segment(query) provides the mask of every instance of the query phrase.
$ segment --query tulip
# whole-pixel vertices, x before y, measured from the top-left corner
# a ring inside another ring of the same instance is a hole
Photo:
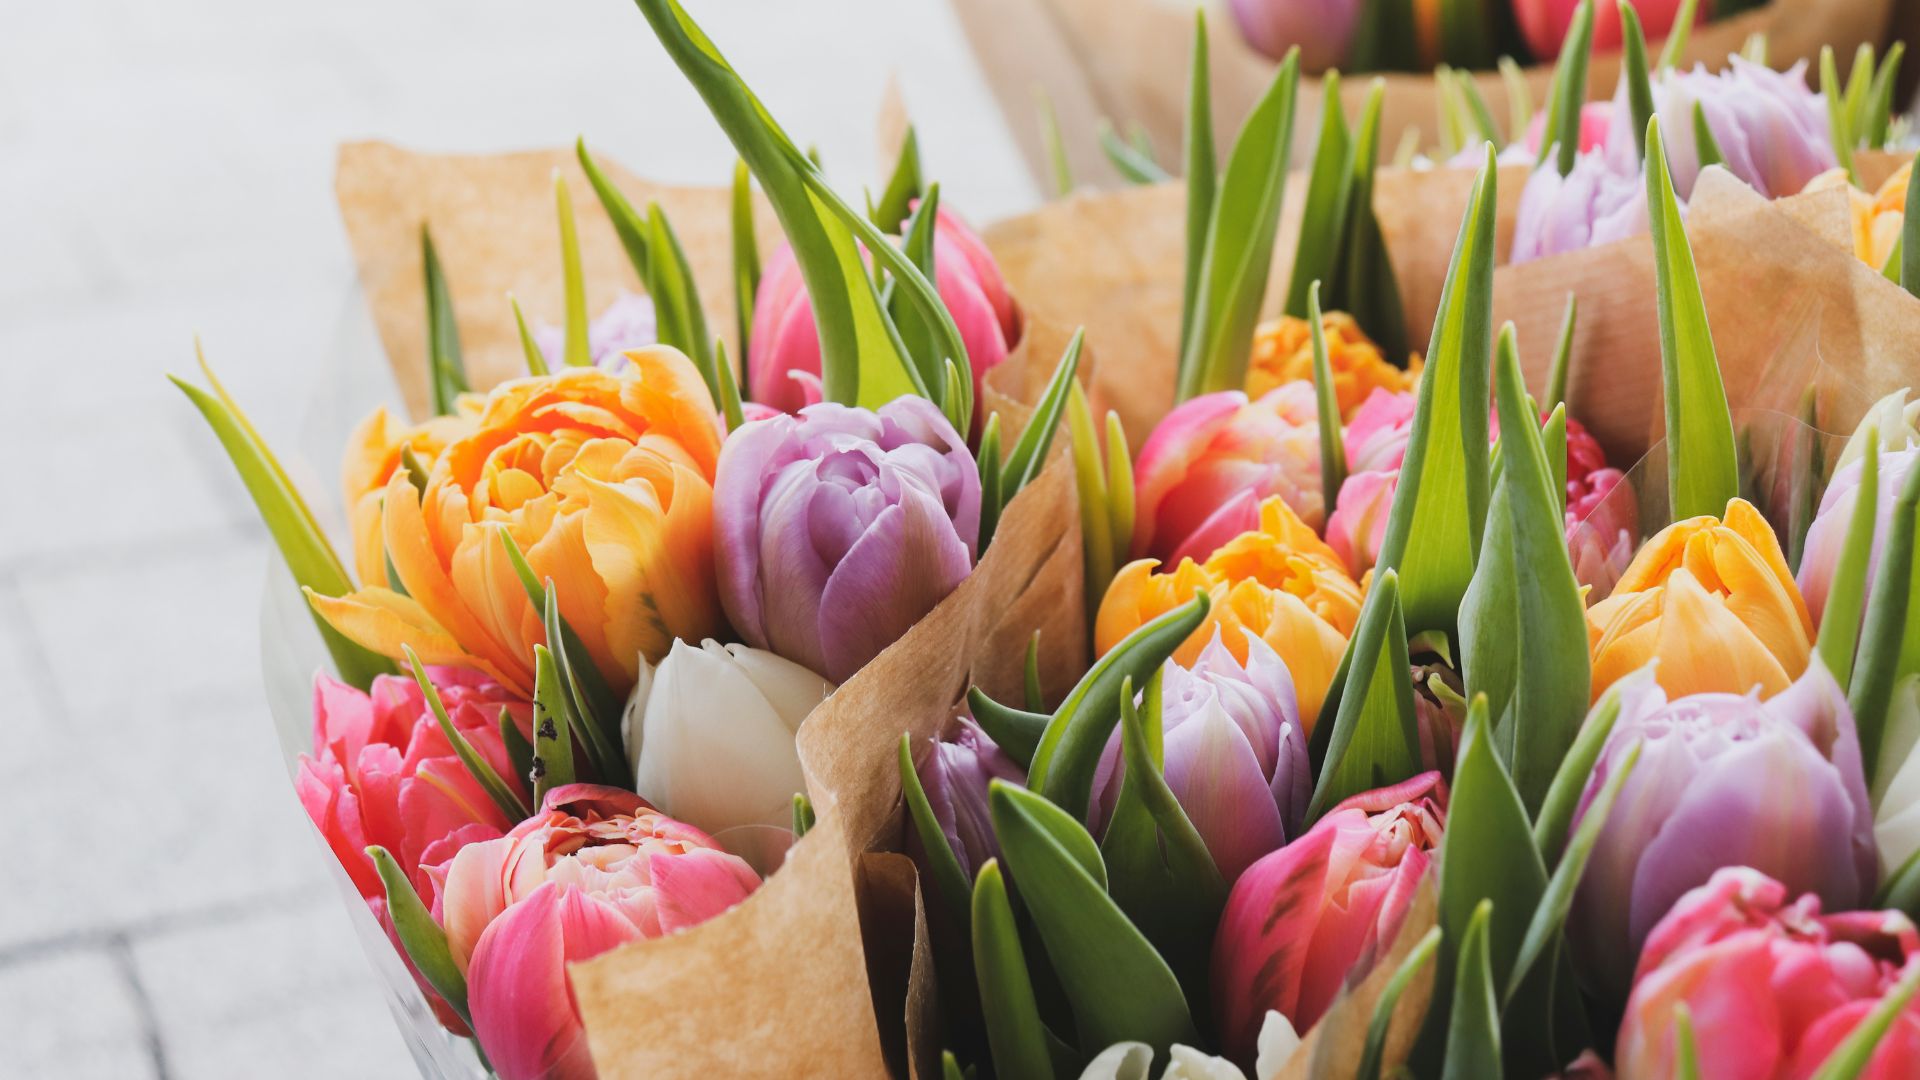
[[[747,825],[789,826],[794,795],[807,789],[794,740],[799,725],[836,687],[804,667],[766,651],[707,639],[697,648],[676,640],[659,666],[644,664],[622,715],[626,747],[635,775],[635,790],[661,812],[710,833]]]
[[[980,865],[1001,855],[987,805],[990,783],[997,778],[1025,786],[1026,772],[971,720],[961,717],[954,732],[944,739],[931,740],[931,751],[916,761],[915,769],[934,815],[967,880],[973,881]],[[908,848],[925,875],[931,872],[917,832],[909,829]]]
[[[1530,51],[1539,60],[1551,60],[1558,56],[1579,4],[1578,0],[1513,0],[1513,13]],[[1656,41],[1671,33],[1682,0],[1634,0],[1632,5],[1641,21],[1646,39]],[[1596,52],[1618,51],[1623,41],[1623,30],[1618,7],[1611,3],[1595,4],[1592,46]],[[1700,4],[1698,19],[1705,22],[1714,6],[1709,0]]]
[[[748,357],[748,376],[752,399],[791,414],[818,400],[813,391],[822,372],[820,342],[798,263],[790,246],[783,245],[767,262],[755,298]],[[954,320],[972,368],[976,391],[985,372],[1002,362],[1019,339],[1019,318],[996,263],[982,240],[956,216],[943,209],[936,213],[934,239],[935,287]]]
[[[488,395],[471,433],[449,445],[430,465],[424,492],[401,469],[388,479],[379,510],[385,553],[404,591],[371,584],[339,599],[307,594],[315,609],[346,637],[385,656],[400,657],[410,644],[425,662],[477,668],[525,697],[533,686],[533,645],[545,643],[544,624],[507,555],[501,531],[512,537],[539,579],[554,581],[561,614],[576,632],[592,662],[620,695],[632,686],[641,656],[657,662],[675,637],[699,640],[720,628],[713,578],[713,500],[711,484],[721,437],[707,389],[690,360],[672,348],[652,347],[627,354],[634,373],[620,378],[590,367],[503,383]]]
[[[656,308],[650,297],[621,290],[615,299],[588,327],[588,353],[594,365],[615,374],[622,373],[628,366],[626,352],[658,343]],[[565,363],[565,331],[563,327],[542,324],[534,330],[535,341],[550,368],[558,368]]]
[[[1875,193],[1869,193],[1853,186],[1850,174],[1845,168],[1836,167],[1818,175],[1806,185],[1805,192],[1842,190],[1847,193],[1852,224],[1853,244],[1858,257],[1876,269],[1883,267],[1890,258],[1903,231],[1905,201],[1913,164],[1909,162],[1900,167]]]
[[[1595,701],[1615,681],[1659,657],[1658,681],[1671,697],[1713,691],[1742,694],[1758,686],[1766,697],[1781,692],[1807,668],[1815,627],[1770,525],[1749,503],[1737,498],[1730,501],[1724,519],[1699,517],[1672,524],[1638,552],[1609,597],[1588,610]]]
[[[1583,154],[1602,148],[1608,144],[1616,111],[1611,100],[1585,103],[1580,112],[1579,152]],[[1528,165],[1538,161],[1545,135],[1545,127],[1548,116],[1546,109],[1535,112],[1527,128],[1521,144],[1528,156],[1524,160]],[[1482,153],[1474,149],[1477,158]]]
[[[1625,992],[1634,959],[1653,928],[1688,890],[1704,884],[1720,866],[1746,865],[1771,875],[1796,891],[1814,892],[1833,908],[1850,909],[1871,896],[1878,872],[1869,802],[1853,720],[1844,694],[1822,664],[1815,663],[1788,691],[1764,702],[1757,694],[1699,693],[1670,699],[1648,672],[1638,673],[1620,687],[1620,712],[1576,812],[1576,823],[1637,743],[1641,753],[1602,829],[1575,897],[1569,928],[1576,956],[1590,980],[1611,993]]]
[[[1920,399],[1908,402],[1909,388],[1902,388],[1886,395],[1869,408],[1835,460],[1836,470],[1863,457],[1869,437],[1876,438],[1883,453],[1903,450],[1920,441]]]
[[[1637,497],[1618,470],[1607,468],[1590,473],[1590,481],[1582,484],[1569,476],[1569,492],[1580,491],[1569,496],[1565,514],[1569,547],[1577,582],[1590,590],[1589,597],[1595,600],[1607,598],[1634,558],[1638,526]]]
[[[1824,615],[1824,610],[1843,551],[1863,476],[1864,462],[1860,458],[1836,470],[1808,532],[1797,582],[1815,626]],[[1916,461],[1920,461],[1920,447],[1884,453],[1879,460],[1874,540],[1869,557],[1866,582],[1875,581],[1899,492]]]
[[[1095,618],[1095,651],[1104,654],[1142,624],[1192,600],[1196,589],[1206,590],[1213,601],[1205,621],[1173,654],[1174,662],[1191,667],[1216,633],[1229,653],[1242,664],[1249,662],[1251,638],[1261,638],[1289,668],[1298,697],[1298,715],[1310,733],[1358,617],[1362,594],[1333,551],[1277,496],[1261,503],[1259,530],[1242,534],[1219,549],[1202,564],[1185,558],[1170,572],[1156,574],[1157,560],[1140,559],[1122,568],[1107,589]]]
[[[1373,391],[1342,432],[1348,471],[1326,527],[1326,541],[1352,574],[1362,575],[1377,562],[1410,434],[1417,401],[1411,392]]]
[[[446,447],[472,433],[484,399],[480,394],[458,395],[454,412],[410,426],[394,418],[383,406],[375,409],[348,438],[342,469],[345,500],[352,537],[355,570],[360,581],[375,584],[389,581],[382,529],[385,492],[394,475],[404,474],[404,454],[409,451],[421,462],[434,462]]]
[[[1618,168],[1610,164],[1604,151],[1579,154],[1571,171],[1563,177],[1551,162],[1535,170],[1522,192],[1516,218],[1510,262],[1517,264],[1596,246],[1646,232],[1649,227],[1645,185],[1638,168]]]
[[[1252,863],[1299,833],[1313,785],[1293,682],[1287,666],[1264,640],[1250,637],[1244,664],[1223,646],[1217,625],[1213,637],[1190,668],[1172,662],[1165,666],[1162,694],[1163,766],[1168,785],[1205,844],[1224,880],[1231,883]],[[1095,776],[1092,829],[1097,836],[1110,818],[1123,784],[1119,730],[1109,740]]]
[[[1231,11],[1245,39],[1254,49],[1275,60],[1282,60],[1294,47],[1299,47],[1301,68],[1311,74],[1345,66],[1360,14],[1365,5],[1361,0],[1232,0]]]
[[[1136,556],[1160,557],[1176,564],[1183,559],[1205,560],[1218,544],[1255,525],[1261,500],[1280,495],[1305,524],[1317,529],[1323,517],[1315,392],[1311,384],[1293,381],[1250,401],[1242,391],[1223,391],[1196,397],[1173,409],[1155,428],[1136,457],[1136,523],[1132,546]]]
[[[1870,779],[1871,800],[1876,812],[1874,834],[1882,865],[1891,869],[1903,867],[1920,849],[1920,751],[1920,679],[1909,677],[1897,681],[1889,706],[1877,774]]]
[[[1695,105],[1699,103],[1728,171],[1770,199],[1798,193],[1819,175],[1836,166],[1824,99],[1808,87],[1804,60],[1782,73],[1733,55],[1725,72],[1711,73],[1701,66],[1687,72],[1667,71],[1653,85],[1656,110],[1663,132],[1674,186],[1681,199],[1690,198],[1701,169],[1696,140],[1685,133],[1693,132]],[[1624,96],[1616,96],[1615,119],[1607,153],[1615,171],[1637,171],[1639,152],[1631,136],[1631,123],[1623,119],[1629,107]]]
[[[1344,422],[1352,420],[1356,411],[1376,392],[1396,393],[1411,390],[1417,382],[1421,362],[1413,357],[1405,370],[1389,362],[1351,316],[1341,311],[1323,314],[1322,325],[1337,407]],[[1292,382],[1311,382],[1313,378],[1313,351],[1309,324],[1304,319],[1288,316],[1260,325],[1255,334],[1245,390],[1254,400],[1277,388]]]
[[[516,826],[506,837],[468,845],[431,871],[439,887],[438,901],[454,962],[466,974],[476,1037],[501,1078],[590,1078],[595,1074],[566,976],[566,967],[630,941],[661,936],[702,922],[743,901],[760,882],[744,861],[719,849],[705,833],[659,814],[631,791],[578,783],[549,790],[542,812]]]
[[[935,406],[921,398],[903,397],[875,411],[827,403],[745,426],[729,438],[719,464],[713,513],[722,602],[734,627],[746,642],[804,665],[836,683],[843,683],[942,601],[971,571],[979,528],[981,492],[977,467],[965,444]]]
[[[1302,1032],[1318,1021],[1344,986],[1363,977],[1391,947],[1441,839],[1446,805],[1446,790],[1437,773],[1428,772],[1396,786],[1356,795],[1334,808],[1299,839],[1257,861],[1234,884],[1216,933],[1212,964],[1212,997],[1222,1044],[1230,1058],[1243,1062],[1253,1060],[1256,1036],[1267,1010],[1277,1010]]]
[[[1820,897],[1804,894],[1789,904],[1790,887],[1752,868],[1731,867],[1717,870],[1707,882],[1687,893],[1649,935],[1618,1037],[1615,1059],[1621,1079],[1679,1076],[1675,1025],[1682,1006],[1688,1011],[1701,1076],[1760,1080],[1809,1077],[1919,960],[1920,937],[1910,919],[1896,911],[1851,911],[1823,916]],[[1881,1080],[1920,1075],[1920,1003],[1899,1012],[1857,1076]]]

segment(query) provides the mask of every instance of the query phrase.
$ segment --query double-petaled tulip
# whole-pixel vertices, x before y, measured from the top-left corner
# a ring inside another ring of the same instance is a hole
[[[1244,1062],[1253,1060],[1256,1037],[1267,1010],[1279,1011],[1300,1031],[1306,1031],[1323,1015],[1343,986],[1364,976],[1393,943],[1443,835],[1446,789],[1437,773],[1428,772],[1399,785],[1357,795],[1334,808],[1299,839],[1254,863],[1234,884],[1216,933],[1212,963],[1213,1001],[1221,1042],[1229,1057]]]
[[[1512,0],[1513,13],[1528,46],[1536,58],[1550,60],[1557,57],[1579,6],[1579,0]],[[1635,0],[1632,4],[1649,40],[1658,40],[1671,32],[1681,6],[1680,0]],[[1623,31],[1619,10],[1614,3],[1595,4],[1592,46],[1598,52],[1617,51],[1622,45]],[[1700,4],[1699,18],[1706,19],[1714,5],[1709,1]]]
[[[1847,192],[1853,228],[1853,242],[1857,256],[1875,269],[1884,266],[1892,254],[1902,233],[1907,189],[1912,175],[1912,162],[1907,162],[1876,190],[1870,193],[1853,186],[1849,171],[1837,167],[1821,174],[1808,183],[1805,190],[1809,192],[1838,189]]]
[[[1336,505],[1326,524],[1326,542],[1354,575],[1363,574],[1376,563],[1408,443],[1417,400],[1412,393],[1375,390],[1342,431],[1348,474],[1337,496]]]
[[[1224,879],[1231,883],[1256,860],[1299,834],[1311,792],[1312,778],[1292,678],[1285,663],[1263,639],[1248,639],[1248,659],[1243,663],[1224,647],[1216,627],[1215,635],[1190,668],[1172,662],[1165,666],[1162,694],[1163,763],[1166,782],[1204,842]],[[1118,730],[1110,739],[1094,779],[1093,830],[1099,835],[1118,801],[1123,774]]]
[[[1667,71],[1653,83],[1653,95],[1662,130],[1669,133],[1665,143],[1675,190],[1682,199],[1689,198],[1702,168],[1696,140],[1679,133],[1693,132],[1696,103],[1703,113],[1727,170],[1766,197],[1776,198],[1799,193],[1815,178],[1836,166],[1824,99],[1808,87],[1804,60],[1783,73],[1734,55],[1725,71],[1711,72],[1699,65],[1687,72]],[[1634,141],[1627,98],[1619,94],[1607,153],[1615,171],[1636,171],[1640,153]]]
[[[967,446],[935,406],[920,397],[903,397],[875,411],[826,403],[746,425],[730,436],[718,465],[713,514],[721,598],[733,626],[747,643],[793,660],[837,683],[843,683],[945,598],[971,571],[979,529],[981,493],[978,471]]]
[[[317,829],[390,936],[384,887],[366,850],[371,844],[386,848],[424,896],[430,881],[423,866],[442,862],[467,843],[500,837],[513,824],[460,761],[415,681],[411,677],[377,676],[366,693],[321,674],[315,679],[312,754],[300,757],[295,783],[298,797]],[[511,765],[499,725],[502,709],[512,715],[522,734],[531,738],[531,707],[477,672],[429,667],[428,675],[458,732],[493,770],[524,796],[525,786]],[[459,1031],[462,1025],[452,1010],[421,980],[422,988],[443,1023]]]
[[[1361,12],[1365,6],[1363,0],[1232,0],[1231,10],[1247,43],[1264,55],[1280,61],[1294,47],[1300,48],[1300,63],[1305,72],[1314,73],[1340,67],[1346,63]]]
[[[1847,532],[1859,497],[1864,468],[1864,462],[1858,459],[1838,469],[1829,485],[1808,534],[1797,582],[1816,626],[1824,615],[1824,610],[1845,545]],[[1874,582],[1890,529],[1897,496],[1909,472],[1920,462],[1920,447],[1882,453],[1879,457],[1875,531],[1865,581]]]
[[[748,376],[752,399],[789,414],[819,400],[817,389],[823,367],[815,319],[792,247],[784,245],[768,260],[756,294],[748,355]],[[1019,318],[999,270],[984,242],[956,216],[943,209],[937,211],[934,234],[935,287],[953,318],[967,352],[977,390],[982,375],[1005,359],[1019,337]]]
[[[1687,893],[1648,937],[1618,1038],[1615,1061],[1622,1080],[1680,1075],[1676,1025],[1683,1006],[1689,1018],[1700,1075],[1731,1080],[1765,1080],[1810,1077],[1920,960],[1920,936],[1909,918],[1897,911],[1848,911],[1823,915],[1820,897],[1805,894],[1789,902],[1790,888],[1751,867],[1718,869],[1707,882]],[[1909,1004],[1874,1043],[1863,1069],[1845,1075],[1883,1080],[1920,1075],[1920,1004]]]
[[[718,848],[704,832],[659,814],[631,791],[578,783],[549,791],[541,812],[516,826],[506,837],[467,845],[432,872],[439,883],[438,906],[454,961],[466,976],[474,1031],[492,1066],[503,1079],[593,1077],[594,1069],[566,975],[566,967],[630,941],[661,936],[702,922],[743,901],[760,883],[745,861]]]
[[[446,446],[471,434],[485,398],[476,394],[462,394],[456,400],[454,412],[412,426],[398,420],[384,407],[377,408],[349,435],[343,460],[342,479],[352,539],[355,570],[361,582],[390,584],[383,537],[383,506],[388,485],[395,475],[405,475],[404,456],[410,452],[418,462],[434,462]]]
[[[1250,401],[1242,391],[1223,391],[1196,397],[1175,408],[1155,427],[1136,460],[1136,518],[1133,553],[1177,563],[1186,558],[1205,560],[1219,545],[1256,525],[1261,500],[1280,496],[1307,525],[1316,529],[1323,519],[1316,400],[1312,383],[1291,382]]]
[[[793,796],[807,790],[794,740],[801,721],[835,689],[833,685],[803,666],[763,650],[706,639],[698,647],[676,640],[659,665],[644,664],[623,714],[626,748],[635,772],[635,790],[660,811],[710,833],[748,825],[784,826],[790,822]]]
[[[1025,786],[1026,772],[971,720],[962,717],[948,737],[935,740],[915,764],[916,773],[927,796],[932,812],[968,881],[973,880],[980,865],[1001,855],[988,808],[989,784],[997,779]],[[930,871],[917,831],[908,829],[908,850],[926,873]]]
[[[1279,497],[1271,497],[1259,507],[1259,529],[1234,538],[1201,563],[1185,558],[1169,573],[1155,573],[1156,559],[1137,560],[1122,568],[1108,588],[1097,613],[1094,630],[1096,651],[1104,654],[1142,624],[1192,600],[1196,589],[1208,592],[1212,603],[1205,621],[1173,654],[1174,662],[1191,667],[1217,632],[1224,647],[1243,665],[1250,659],[1250,638],[1262,638],[1288,667],[1295,687],[1303,726],[1311,730],[1358,617],[1363,594],[1335,554]]]
[[[1341,311],[1323,314],[1322,325],[1337,407],[1344,421],[1352,419],[1356,411],[1377,391],[1396,392],[1410,390],[1417,381],[1421,363],[1415,357],[1404,370],[1389,362],[1351,316]],[[1294,382],[1310,382],[1313,378],[1313,351],[1310,326],[1306,319],[1287,316],[1262,324],[1255,333],[1245,391],[1256,400],[1275,388]]]
[[[1853,719],[1844,694],[1822,664],[1815,664],[1787,691],[1763,703],[1757,694],[1698,693],[1670,700],[1648,673],[1639,673],[1620,688],[1620,713],[1582,797],[1576,823],[1637,743],[1641,753],[1600,833],[1575,898],[1570,923],[1575,954],[1590,981],[1610,992],[1625,992],[1634,959],[1652,929],[1688,890],[1705,883],[1719,866],[1747,865],[1772,875],[1796,891],[1814,892],[1835,909],[1851,909],[1871,896],[1878,869],[1873,823]]]
[[[1517,264],[1599,245],[1647,232],[1649,224],[1645,183],[1635,163],[1623,166],[1610,162],[1607,151],[1598,150],[1579,154],[1572,169],[1563,177],[1550,161],[1533,172],[1522,192],[1516,216],[1510,262]]]
[[[554,581],[561,612],[609,683],[622,695],[633,684],[641,657],[658,660],[675,637],[698,640],[718,630],[719,612],[713,587],[713,477],[721,436],[708,392],[691,361],[674,349],[656,346],[627,354],[633,370],[620,378],[590,367],[503,383],[488,395],[470,433],[448,445],[430,465],[422,492],[403,468],[388,478],[379,506],[382,540],[399,588],[368,585],[340,599],[308,594],[313,606],[341,633],[378,653],[399,658],[410,644],[424,661],[478,668],[525,695],[533,686],[533,646],[545,642],[543,623],[509,557],[501,532],[511,536],[539,579]]]
[[[1588,610],[1595,700],[1617,680],[1658,657],[1657,679],[1670,696],[1717,691],[1741,695],[1758,686],[1765,697],[1781,692],[1807,668],[1815,627],[1769,523],[1747,501],[1731,499],[1722,520],[1704,516],[1674,523],[1650,540],[1636,555],[1608,598]]]
[[[656,344],[658,340],[657,312],[652,299],[646,295],[630,293],[622,290],[616,298],[588,327],[588,353],[594,365],[616,374],[627,367],[626,352]],[[565,328],[543,324],[534,330],[535,341],[550,368],[559,368],[565,361]]]

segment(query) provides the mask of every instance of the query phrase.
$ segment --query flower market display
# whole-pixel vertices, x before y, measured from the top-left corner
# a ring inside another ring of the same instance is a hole
[[[342,202],[380,322],[415,329],[414,414],[374,407],[342,448],[342,527],[334,535],[208,365],[180,386],[223,446],[268,526],[324,651],[292,784],[380,962],[403,964],[416,1058],[431,1075],[536,1078],[825,1075],[1050,1078],[1907,1077],[1920,1071],[1920,414],[1903,345],[1920,326],[1920,215],[1890,154],[1897,54],[1807,83],[1750,57],[1685,72],[1645,39],[1706,12],[1578,5],[1410,5],[1411,26],[1454,48],[1465,10],[1507,19],[1560,71],[1534,133],[1507,145],[1465,125],[1448,162],[1413,172],[1388,167],[1378,86],[1351,113],[1337,92],[1309,102],[1302,72],[1352,58],[1290,47],[1242,126],[1215,147],[1204,22],[1194,42],[1182,184],[1162,184],[1150,152],[1114,148],[1148,185],[976,232],[905,136],[885,185],[856,201],[838,193],[676,0],[637,0],[638,11],[740,155],[730,186],[710,191],[649,186],[588,151],[489,162],[492,204],[476,213],[469,163],[361,149],[342,156]],[[1830,305],[1736,325],[1723,314],[1791,291],[1727,269],[1766,243],[1809,265]],[[517,245],[468,243],[517,229],[526,188],[559,279],[480,317],[459,279],[543,281]],[[1147,345],[1074,308],[1092,291],[1154,326]],[[1587,102],[1585,64],[1603,46],[1627,58],[1613,99]],[[1321,7],[1244,2],[1237,14],[1337,31]],[[1593,347],[1595,327],[1644,340],[1613,353]],[[1066,214],[1086,228],[1084,248],[1046,231]],[[1422,230],[1386,191],[1420,192]],[[1129,291],[1100,275],[1148,265]],[[1164,233],[1178,256],[1139,258]]]

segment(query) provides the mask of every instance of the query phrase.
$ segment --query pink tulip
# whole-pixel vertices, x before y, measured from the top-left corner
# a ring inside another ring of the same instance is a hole
[[[1291,48],[1299,46],[1301,68],[1310,73],[1317,73],[1345,65],[1363,4],[1360,0],[1233,0],[1231,10],[1247,42],[1260,52],[1276,60],[1283,59]]]
[[[1279,494],[1306,524],[1318,530],[1324,514],[1320,486],[1317,412],[1312,384],[1292,381],[1251,402],[1242,391],[1222,391],[1190,399],[1163,418],[1142,447],[1135,468],[1137,497],[1134,555],[1160,558],[1175,566],[1183,557],[1203,561],[1220,544],[1257,525],[1259,501]]]
[[[1513,0],[1513,12],[1528,46],[1536,58],[1545,61],[1556,58],[1572,23],[1579,0]],[[1642,23],[1645,36],[1650,41],[1662,40],[1669,34],[1677,17],[1682,0],[1634,0],[1633,5]],[[1596,52],[1618,51],[1624,38],[1618,7],[1611,3],[1595,4],[1593,48]],[[1702,0],[1696,21],[1707,20],[1713,7],[1712,0]]]
[[[1375,565],[1383,541],[1400,468],[1405,454],[1416,404],[1415,394],[1375,389],[1342,432],[1349,471],[1326,526],[1325,539],[1357,578]]]
[[[1701,1075],[1716,1080],[1765,1080],[1808,1077],[1920,957],[1920,936],[1907,916],[1895,911],[1822,914],[1819,898],[1808,893],[1788,904],[1786,886],[1748,867],[1727,867],[1684,896],[1652,932],[1642,954],[1615,1051],[1621,1079],[1676,1076],[1675,1018],[1680,1005],[1688,1008]],[[1920,1075],[1920,1002],[1901,1012],[1859,1076],[1881,1080]]]
[[[792,247],[784,245],[767,262],[756,294],[748,360],[749,382],[752,399],[788,414],[816,401],[822,366],[820,346],[812,310]],[[1005,359],[1019,337],[1019,318],[996,263],[980,238],[959,217],[943,209],[937,212],[934,239],[935,287],[956,324],[971,363],[977,393],[981,376]]]
[[[542,811],[516,826],[507,836],[467,846],[430,872],[439,886],[438,903],[455,963],[466,972],[475,1034],[501,1078],[592,1078],[595,1074],[565,975],[566,964],[589,959],[628,941],[661,936],[700,923],[743,901],[760,883],[746,862],[719,849],[705,833],[657,813],[633,792],[578,783],[549,790]]]
[[[1615,108],[1610,100],[1584,103],[1580,115],[1579,152],[1586,153],[1607,145],[1615,116]],[[1526,163],[1531,164],[1538,159],[1544,137],[1547,114],[1545,109],[1535,113],[1526,131],[1523,144],[1528,154],[1533,155]]]
[[[1221,1040],[1229,1058],[1251,1063],[1257,1038],[1269,1009],[1278,1011],[1302,1032],[1319,1020],[1346,982],[1362,977],[1395,940],[1420,881],[1433,861],[1443,830],[1447,791],[1438,774],[1430,771],[1396,786],[1358,795],[1338,805],[1299,839],[1253,863],[1233,887],[1216,934],[1212,964],[1213,999]]]

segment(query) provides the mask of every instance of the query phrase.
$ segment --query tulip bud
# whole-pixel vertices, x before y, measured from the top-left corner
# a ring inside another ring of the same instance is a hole
[[[1720,866],[1746,865],[1773,876],[1795,891],[1813,892],[1835,909],[1851,909],[1871,896],[1878,868],[1858,740],[1845,697],[1823,665],[1814,664],[1790,690],[1764,702],[1755,694],[1702,693],[1670,700],[1649,673],[1638,673],[1622,686],[1620,713],[1576,811],[1575,825],[1636,743],[1641,746],[1639,762],[1624,784],[1597,840],[1574,901],[1569,927],[1575,955],[1588,979],[1610,993],[1625,992],[1634,959],[1654,926],[1688,890],[1705,883]]]
[[[1534,171],[1522,192],[1516,217],[1510,261],[1517,264],[1600,245],[1649,231],[1649,222],[1645,182],[1636,166],[1614,167],[1602,151],[1579,154],[1572,170],[1563,177],[1550,162]]]
[[[1223,1047],[1236,1062],[1253,1060],[1257,1036],[1267,1009],[1277,1010],[1303,1032],[1319,1020],[1344,985],[1363,976],[1392,945],[1441,839],[1447,792],[1437,773],[1428,772],[1397,786],[1360,794],[1334,808],[1299,839],[1253,863],[1233,887],[1216,933],[1212,965],[1213,1002]]]
[[[622,290],[615,299],[588,327],[588,352],[595,366],[618,375],[628,367],[626,351],[656,344],[658,340],[656,309],[651,297]],[[551,369],[559,369],[565,362],[565,331],[563,327],[542,324],[533,331],[536,344]]]
[[[1807,85],[1805,60],[1782,73],[1735,55],[1725,70],[1713,73],[1698,65],[1690,71],[1667,70],[1653,84],[1655,111],[1664,132],[1672,180],[1679,197],[1689,199],[1702,168],[1693,132],[1697,103],[1731,173],[1769,199],[1799,193],[1824,172],[1837,166],[1824,99]],[[1614,172],[1636,172],[1640,155],[1632,136],[1628,101],[1617,95],[1613,130],[1606,153]]]
[[[1815,625],[1819,625],[1841,559],[1864,471],[1864,461],[1858,458],[1836,470],[1807,534],[1797,582]],[[1875,581],[1899,494],[1911,469],[1920,458],[1920,447],[1882,453],[1878,466],[1878,490],[1874,536],[1865,579],[1868,583]]]
[[[1852,433],[1835,462],[1836,471],[1858,460],[1864,455],[1869,433],[1876,433],[1880,449],[1887,453],[1905,450],[1920,442],[1920,399],[1909,401],[1910,388],[1901,388],[1883,397],[1870,408]],[[1902,171],[1911,171],[1910,162]]]
[[[1789,887],[1748,867],[1727,867],[1684,895],[1649,935],[1618,1037],[1615,1060],[1621,1078],[1679,1076],[1674,1027],[1681,1006],[1690,1014],[1697,1061],[1709,1075],[1733,1077],[1809,1077],[1920,959],[1920,935],[1907,917],[1896,911],[1853,911],[1823,916],[1820,897],[1805,894],[1788,904]],[[1920,1005],[1917,1001],[1896,1015],[1857,1076],[1879,1078],[1911,1076],[1920,1068]]]
[[[1363,0],[1233,0],[1230,8],[1246,40],[1254,49],[1275,60],[1283,60],[1291,48],[1299,47],[1302,71],[1315,74],[1345,65],[1364,4]]]
[[[716,473],[713,514],[721,599],[733,626],[745,641],[804,665],[841,684],[923,617],[971,572],[980,519],[981,492],[977,468],[965,444],[935,406],[921,398],[903,397],[875,411],[826,403],[742,427],[727,440]]]
[[[936,819],[967,880],[972,882],[980,865],[1001,855],[988,809],[989,786],[996,778],[1025,786],[1026,772],[971,720],[962,717],[950,737],[933,741],[932,751],[917,760],[915,769]],[[931,873],[916,829],[908,829],[908,849],[925,874]]]
[[[1360,576],[1375,565],[1384,536],[1409,438],[1417,400],[1411,392],[1373,391],[1342,431],[1348,472],[1326,526],[1326,541],[1352,574]]]
[[[1298,835],[1311,793],[1312,777],[1292,679],[1285,663],[1264,640],[1249,636],[1245,664],[1225,648],[1219,626],[1191,669],[1172,662],[1166,665],[1162,693],[1163,764],[1166,782],[1206,845],[1225,882],[1232,883],[1252,862]],[[1123,774],[1119,731],[1108,742],[1094,779],[1093,833],[1100,835],[1118,800]]]
[[[800,722],[834,690],[834,686],[804,667],[766,651],[707,639],[697,648],[677,640],[658,667],[645,664],[623,714],[627,751],[635,773],[635,791],[663,812],[709,833],[746,825],[788,826],[794,794],[807,790],[794,741]]]

